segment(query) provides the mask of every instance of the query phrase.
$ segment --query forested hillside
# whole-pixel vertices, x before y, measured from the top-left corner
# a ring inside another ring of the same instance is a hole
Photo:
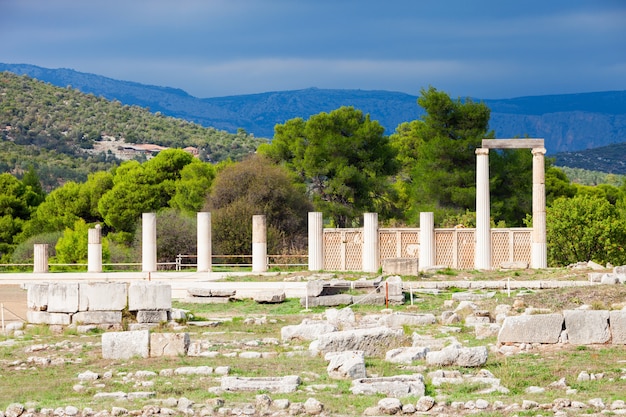
[[[124,105],[118,101],[111,101],[70,88],[61,88],[24,76],[20,76],[4,71],[0,76],[0,172],[21,174],[33,164],[47,191],[68,180],[85,181],[88,173],[106,169],[120,162],[109,153],[95,154],[92,150],[97,141],[113,138],[136,144],[148,143],[174,148],[194,147],[198,149],[200,159],[210,162],[216,162],[228,159],[238,160],[254,151],[262,141],[243,131],[233,134],[183,120],[152,113],[146,109],[136,106]]]

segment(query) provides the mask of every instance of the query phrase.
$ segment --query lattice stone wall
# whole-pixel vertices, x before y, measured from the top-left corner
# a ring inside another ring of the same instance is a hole
[[[361,270],[362,260],[362,229],[324,229],[324,270],[347,270],[356,271]],[[475,239],[475,229],[463,229],[435,229],[435,244],[436,264],[456,269],[474,269]],[[532,229],[526,228],[513,228],[511,229],[492,229],[492,268],[497,268],[504,262],[522,261],[530,263],[531,251],[531,237]],[[393,258],[419,258],[419,228],[409,228],[395,229],[379,229],[379,260],[381,265],[384,259]]]

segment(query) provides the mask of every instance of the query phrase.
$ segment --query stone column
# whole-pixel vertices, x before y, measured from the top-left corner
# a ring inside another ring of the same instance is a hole
[[[491,270],[491,241],[490,218],[489,170],[489,149],[485,148],[479,148],[475,151],[477,158],[476,185],[476,225],[475,268],[479,270]]]
[[[546,148],[532,148],[533,162],[533,188],[532,195],[533,225],[531,255],[531,268],[536,269],[543,269],[547,268],[547,249],[546,226],[546,206],[545,183],[545,158]]]
[[[142,272],[155,272],[157,269],[157,253],[156,230],[156,213],[142,213]]]
[[[98,223],[94,228],[90,228],[88,231],[88,272],[98,273],[102,272],[102,250],[101,231],[101,227]]]
[[[308,267],[309,271],[320,271],[324,269],[323,244],[323,214],[320,212],[308,212]]]
[[[48,244],[34,244],[34,268],[33,273],[46,273],[49,271],[48,260]]]
[[[378,213],[364,213],[363,241],[362,258],[362,268],[364,272],[378,272],[379,266],[379,248],[378,225]]]
[[[253,215],[252,236],[252,272],[267,272],[267,243],[266,220],[266,215]]]
[[[212,268],[212,239],[211,216],[211,212],[197,212],[197,272],[210,272]]]
[[[434,212],[420,212],[420,234],[419,257],[419,261],[418,266],[421,271],[435,265],[435,246],[434,223]]]

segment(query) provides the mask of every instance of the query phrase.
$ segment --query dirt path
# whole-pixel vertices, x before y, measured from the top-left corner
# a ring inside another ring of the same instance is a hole
[[[7,323],[18,321],[26,321],[27,301],[27,294],[26,290],[22,290],[19,285],[0,285],[0,303],[4,307],[0,314],[4,313],[4,321]]]

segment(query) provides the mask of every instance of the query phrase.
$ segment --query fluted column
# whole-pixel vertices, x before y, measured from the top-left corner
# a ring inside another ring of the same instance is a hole
[[[379,248],[378,225],[378,213],[364,213],[363,243],[362,258],[362,267],[364,272],[377,272],[379,268]]]
[[[212,239],[211,216],[211,212],[197,212],[197,272],[210,272],[212,268]]]
[[[431,267],[435,265],[435,247],[434,224],[434,212],[420,212],[420,234],[419,257],[419,269],[422,270]]]
[[[93,272],[97,273],[102,272],[102,251],[101,228],[98,223],[94,228],[90,228],[88,231],[88,272]]]
[[[475,151],[477,159],[476,182],[476,236],[475,259],[475,268],[481,270],[487,270],[491,269],[491,241],[490,218],[489,170],[489,149],[485,148],[479,148]]]
[[[546,226],[546,206],[545,183],[545,158],[546,148],[532,148],[533,162],[533,186],[532,197],[533,225],[531,255],[531,268],[536,269],[542,269],[547,268],[547,249]]]
[[[156,213],[142,213],[142,272],[155,272],[157,269],[157,262],[156,219]]]
[[[34,244],[34,268],[33,273],[46,273],[49,271],[48,260],[48,244]]]
[[[267,272],[267,242],[266,219],[266,215],[254,215],[253,218],[252,243],[252,272]]]
[[[324,266],[323,247],[323,216],[321,212],[308,212],[308,267],[309,271],[318,271],[323,270]]]

